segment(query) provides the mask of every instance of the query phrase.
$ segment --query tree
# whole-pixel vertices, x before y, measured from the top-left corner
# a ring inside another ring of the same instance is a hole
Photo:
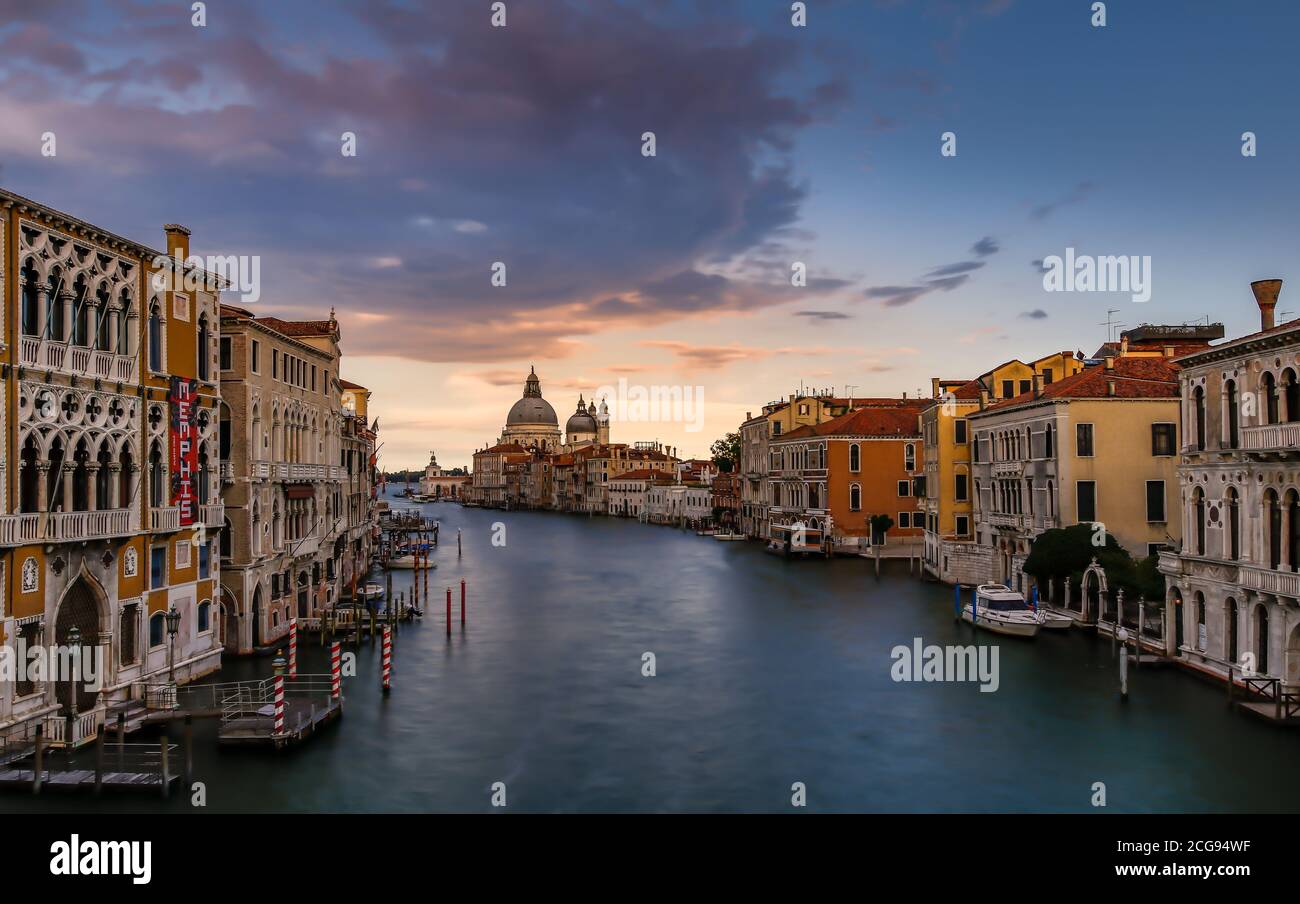
[[[873,545],[879,544],[883,544],[886,538],[887,531],[893,527],[895,523],[891,516],[887,514],[879,514],[871,516],[869,520],[871,531]]]
[[[1140,596],[1157,605],[1163,601],[1165,590],[1164,577],[1158,571],[1158,557],[1150,556],[1136,561],[1109,532],[1102,532],[1090,522],[1063,528],[1049,529],[1036,537],[1022,569],[1043,586],[1050,580],[1068,578],[1077,587],[1094,556],[1106,574],[1108,586],[1113,590],[1124,589],[1126,598],[1135,599]],[[1105,538],[1102,546],[1095,543],[1095,538]]]
[[[741,441],[739,432],[730,432],[712,444],[710,451],[714,462],[721,473],[729,473],[734,469],[738,470],[741,456]]]

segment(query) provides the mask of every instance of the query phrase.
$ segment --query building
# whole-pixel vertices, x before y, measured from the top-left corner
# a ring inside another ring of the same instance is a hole
[[[470,475],[455,474],[440,467],[436,459],[436,453],[431,450],[429,462],[419,483],[419,493],[428,497],[460,500],[471,481]]]
[[[222,306],[221,370],[223,378],[222,446],[229,458],[223,493],[226,522],[222,548],[227,650],[245,654],[276,643],[287,635],[289,619],[311,617],[337,599],[345,566],[349,580],[354,567],[365,568],[369,550],[356,525],[370,520],[356,496],[374,484],[369,470],[373,439],[352,412],[343,407],[338,376],[340,331],[332,312],[329,320],[297,321],[255,316],[244,308]],[[342,435],[345,421],[352,434],[345,449]],[[363,396],[354,388],[350,394],[354,407]],[[345,453],[353,452],[350,471]]]
[[[822,545],[826,550],[856,552],[882,540],[873,536],[870,521],[874,515],[888,515],[894,522],[884,538],[885,543],[920,543],[923,535],[923,520],[916,491],[923,464],[919,416],[928,401],[915,400],[884,400],[888,405],[860,407],[819,424],[802,426],[770,439],[770,529],[773,539],[783,539],[802,527],[809,545]]]
[[[517,497],[517,490],[512,494],[508,487],[507,476],[513,469],[508,466],[524,463],[531,458],[532,453],[517,443],[499,443],[474,453],[474,464],[471,486],[471,500],[483,506],[505,508]]]
[[[987,578],[987,557],[974,543],[974,497],[972,483],[968,416],[978,409],[982,392],[991,399],[1007,400],[1030,390],[1036,375],[1047,385],[1078,372],[1085,364],[1066,350],[1026,363],[1014,358],[970,381],[932,379],[932,403],[921,415],[925,465],[923,505],[925,530],[923,566],[928,573],[946,582],[978,584]]]
[[[373,425],[369,419],[370,390],[346,380],[337,379],[340,395],[339,465],[342,469],[343,520],[339,530],[343,545],[338,558],[340,567],[337,597],[345,590],[350,594],[354,583],[364,585],[369,566],[377,523],[378,472],[377,465],[377,422]]]
[[[1229,667],[1279,679],[1286,688],[1300,683],[1300,500],[1300,318],[1276,325],[1273,316],[1282,281],[1265,279],[1251,284],[1260,313],[1260,331],[1184,355],[1178,359],[1182,433],[1175,502],[1180,505],[1182,543],[1160,553],[1160,570],[1166,577],[1167,650],[1196,668],[1223,676]]]
[[[723,473],[714,476],[711,483],[712,497],[711,502],[714,521],[719,528],[729,531],[736,530],[739,524],[741,507],[741,491],[742,479],[734,473]]]
[[[1041,375],[1035,376],[1029,392],[993,403],[986,392],[981,394],[980,409],[969,414],[975,499],[975,554],[983,557],[986,578],[1024,590],[1021,570],[1034,538],[1044,530],[1082,523],[1099,524],[1136,558],[1144,558],[1171,544],[1177,546],[1180,533],[1176,479],[1179,413],[1178,370],[1170,347],[1164,356],[1111,356],[1049,386]]]
[[[740,428],[741,449],[736,471],[741,480],[740,530],[752,538],[769,539],[769,513],[771,494],[769,471],[770,464],[769,441],[802,426],[822,423],[866,404],[875,404],[880,407],[898,404],[905,400],[838,397],[831,393],[807,394],[801,392],[765,405],[759,415],[751,416],[748,412]]]
[[[608,488],[609,500],[609,515],[640,519],[648,519],[648,494],[651,486],[658,484],[671,484],[675,482],[672,474],[665,470],[647,467],[624,472],[610,479]]]
[[[514,404],[508,413],[505,425],[496,445],[516,445],[522,447],[535,447],[544,452],[557,450],[562,441],[556,414],[552,406],[543,397],[539,379],[532,368],[530,373],[526,379],[523,394]]]
[[[142,698],[145,685],[188,682],[220,667],[221,626],[216,614],[219,569],[215,543],[222,522],[219,498],[217,303],[221,280],[189,264],[190,231],[179,225],[165,225],[165,253],[12,193],[0,191],[0,379],[5,394],[0,436],[0,641],[9,646],[81,648],[82,656],[102,656],[102,689],[25,679],[0,683],[0,728],[21,734],[41,725],[62,739],[64,719],[75,699],[78,738],[94,736],[109,710]]]

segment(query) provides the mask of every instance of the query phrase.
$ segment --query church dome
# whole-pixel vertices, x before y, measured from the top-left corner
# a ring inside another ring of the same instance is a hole
[[[582,398],[580,397],[577,410],[568,420],[565,429],[567,435],[590,433],[594,435],[597,431],[597,424],[594,418],[588,411]]]
[[[525,425],[545,425],[558,427],[558,418],[552,406],[541,395],[540,382],[533,370],[526,381],[523,397],[514,403],[507,415],[506,427]]]

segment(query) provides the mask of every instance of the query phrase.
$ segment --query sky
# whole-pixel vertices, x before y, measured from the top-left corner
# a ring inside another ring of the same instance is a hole
[[[803,27],[781,0],[505,0],[505,27],[493,27],[490,1],[207,2],[201,27],[189,2],[0,0],[0,186],[157,248],[170,221],[190,227],[193,254],[260,257],[259,314],[317,319],[336,309],[342,330],[343,377],[372,389],[385,469],[422,465],[434,448],[443,467],[469,464],[472,451],[495,441],[532,365],[561,422],[600,387],[675,388],[703,401],[700,417],[612,424],[614,441],[660,440],[694,456],[768,402],[807,387],[861,395],[929,394],[930,377],[970,378],[1005,360],[1100,346],[1108,326],[1222,320],[1230,337],[1258,328],[1250,280],[1296,277],[1300,169],[1299,60],[1292,50],[1300,4],[1259,0],[1114,0],[1097,28],[1092,0],[809,0]],[[1129,292],[1047,292],[1041,261],[1074,252],[1150,258],[1150,300],[1136,303]],[[1255,133],[1255,155],[1242,155],[1243,132]],[[1284,286],[1278,311],[1300,311]],[[54,156],[41,154],[47,132],[57,138]],[[344,155],[343,133],[355,134],[355,155]],[[791,285],[796,263],[806,270],[806,285]]]

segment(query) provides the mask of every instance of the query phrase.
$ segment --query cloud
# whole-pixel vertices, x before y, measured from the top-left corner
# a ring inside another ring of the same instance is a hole
[[[810,310],[802,310],[794,313],[794,316],[826,321],[852,319],[850,315],[836,311]]]
[[[985,262],[981,261],[965,261],[942,266],[931,271],[927,276],[934,277],[942,277],[969,273],[979,269],[985,266]]]
[[[1058,198],[1034,207],[1030,213],[1030,218],[1037,221],[1046,220],[1060,208],[1079,203],[1091,195],[1094,189],[1094,184],[1089,181],[1082,181],[1075,185],[1069,192]]]
[[[1000,246],[997,240],[991,236],[986,236],[975,243],[971,249],[972,253],[982,257],[990,256],[996,253],[1000,250]]]
[[[1018,317],[1025,319],[1032,319],[1037,320],[1046,319],[1049,315],[1042,309],[1033,309],[1033,310],[1022,312]]]

